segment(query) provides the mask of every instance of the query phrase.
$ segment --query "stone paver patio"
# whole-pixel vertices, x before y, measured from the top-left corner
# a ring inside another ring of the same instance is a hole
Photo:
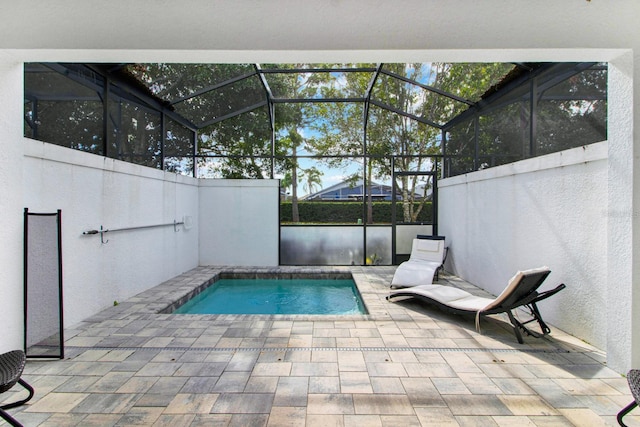
[[[395,267],[347,267],[328,270],[352,273],[370,313],[357,316],[175,315],[158,313],[226,268],[199,267],[106,310],[65,331],[65,360],[28,360],[24,377],[37,391],[30,404],[8,411],[26,426],[360,426],[583,426],[616,425],[615,414],[632,400],[625,378],[605,366],[605,354],[553,327],[551,336],[540,339],[525,336],[525,344],[518,344],[505,316],[482,319],[482,334],[476,332],[473,317],[456,316],[409,300],[391,303],[385,300]],[[482,290],[447,274],[439,281],[481,294]],[[280,267],[279,272],[328,271],[324,268]],[[640,416],[629,415],[629,425],[640,425]],[[13,390],[2,396],[3,400],[15,399]]]

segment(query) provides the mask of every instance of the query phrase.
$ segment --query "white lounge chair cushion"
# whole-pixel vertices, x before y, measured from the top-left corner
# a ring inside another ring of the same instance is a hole
[[[402,263],[397,268],[392,281],[391,286],[404,287],[409,287],[421,285],[432,284],[435,271],[441,266],[444,255],[444,240],[418,239],[413,239],[411,256],[409,260]]]
[[[437,262],[439,266],[442,262],[444,254],[444,240],[418,239],[413,239],[412,250],[410,257],[410,261],[420,261]]]
[[[532,274],[546,272],[551,270],[548,267],[544,266],[542,267],[520,271],[519,271],[510,279],[506,288],[489,304],[480,311],[488,311],[501,305],[506,298],[514,291],[519,284],[523,277]]]
[[[403,263],[397,268],[392,280],[391,286],[399,286],[406,287],[431,284],[436,270],[440,265],[440,263],[427,261],[418,261],[410,260]]]
[[[453,308],[474,312],[480,311],[489,304],[495,301],[491,298],[487,298],[475,296],[461,289],[449,286],[437,285],[420,285],[412,287],[411,292],[413,294],[421,295],[425,297],[439,302]],[[391,295],[397,292],[403,292],[402,289],[397,291],[392,291]]]
[[[549,267],[541,267],[517,272],[509,281],[508,285],[498,297],[494,298],[488,298],[475,296],[464,290],[450,286],[436,285],[420,285],[412,287],[411,292],[439,302],[453,308],[481,313],[500,306],[507,297],[516,289],[523,277],[531,274],[549,271]],[[392,291],[391,296],[395,293],[407,292],[402,290]]]
[[[416,295],[420,295],[424,297],[438,302],[452,308],[476,313],[476,329],[480,332],[480,317],[481,313],[486,312],[498,307],[510,296],[520,283],[525,276],[536,273],[541,273],[550,271],[548,267],[542,267],[534,269],[519,271],[510,279],[508,285],[498,297],[494,298],[488,298],[475,296],[464,290],[450,286],[436,285],[420,285],[411,287],[411,289],[402,289],[390,292],[390,297],[398,294],[403,296]]]

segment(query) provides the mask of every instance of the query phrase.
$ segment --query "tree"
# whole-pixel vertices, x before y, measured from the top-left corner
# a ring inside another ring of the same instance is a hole
[[[555,67],[538,78],[539,89],[536,96],[535,110],[536,124],[534,131],[535,141],[531,142],[531,92],[525,91],[516,96],[507,94],[507,98],[498,103],[499,107],[478,112],[478,141],[475,140],[475,119],[471,118],[449,130],[448,143],[448,154],[461,156],[450,160],[451,167],[450,174],[455,175],[481,168],[495,166],[515,161],[532,156],[545,154],[599,141],[606,139],[606,69],[596,66],[573,75],[567,79],[559,80],[555,79],[558,72]],[[560,69],[571,70],[575,64],[559,64]],[[478,164],[474,164],[476,153],[477,146]]]
[[[385,64],[382,72],[378,77],[371,94],[372,103],[367,120],[366,148],[367,182],[371,183],[374,177],[389,179],[393,172],[388,158],[395,155],[395,172],[435,171],[437,165],[432,156],[440,153],[441,125],[469,107],[469,103],[461,102],[461,98],[477,99],[486,89],[488,83],[493,82],[512,66],[508,64],[476,64],[416,63],[412,64]],[[335,103],[327,107],[314,109],[320,119],[316,125],[319,135],[312,144],[321,153],[333,153],[337,150],[364,153],[362,132],[358,135],[355,130],[363,128],[362,113],[346,103]],[[419,175],[402,175],[395,184],[402,199],[403,218],[404,222],[414,222],[427,200],[428,183],[421,182]],[[371,75],[366,77],[350,72],[345,79],[347,88],[342,91],[355,96],[364,94],[371,80]],[[371,208],[372,204],[369,196],[368,203],[368,222],[372,221]],[[338,130],[331,133],[326,130],[331,128]],[[453,96],[445,96],[448,91]]]
[[[236,114],[267,100],[258,75],[250,75],[255,70],[252,64],[183,64],[153,63],[151,64],[131,64],[126,70],[147,85],[148,89],[156,96],[166,100],[174,110],[199,127],[196,153],[199,157],[199,168],[205,176],[225,178],[241,178],[262,179],[270,176],[270,166],[267,162],[271,154],[271,129],[266,107],[252,109],[241,114]]]
[[[292,219],[294,223],[300,221],[298,205],[298,185],[303,177],[298,172],[307,173],[300,167],[298,153],[309,149],[309,140],[302,136],[303,132],[315,118],[306,111],[306,104],[290,103],[278,104],[275,111],[276,123],[276,143],[275,150],[277,158],[276,165],[276,171],[285,177],[283,181],[288,184],[285,188],[291,187]],[[288,97],[292,98],[301,97],[312,97],[316,90],[318,82],[315,78],[313,73],[277,73],[270,75],[269,85],[275,96]],[[307,178],[307,185],[315,186],[315,179],[319,180],[321,175],[312,171],[311,176]],[[303,68],[305,64],[289,64],[277,66],[284,69]]]
[[[416,161],[411,157],[417,153],[419,161],[416,166],[420,169],[428,142],[425,126],[419,127],[410,119],[391,112],[391,108],[411,112],[419,101],[417,93],[411,85],[388,74],[380,74],[371,96],[379,104],[388,105],[389,109],[371,106],[368,118],[364,118],[364,108],[354,108],[352,104],[336,103],[322,109],[316,109],[316,113],[321,119],[317,128],[319,135],[313,144],[320,153],[334,153],[337,149],[362,156],[365,152],[364,147],[364,120],[367,120],[366,148],[367,194],[367,222],[372,223],[372,204],[370,186],[374,177],[387,178],[391,176],[391,166],[388,160],[391,155],[399,155],[399,170],[408,170]],[[349,73],[345,78],[347,89],[342,90],[353,97],[364,96],[373,76],[372,72],[367,74]],[[401,191],[407,203],[403,205],[406,220],[410,220],[411,215],[418,216],[413,211],[413,192],[409,188],[410,181],[405,179],[401,184]],[[404,74],[405,64],[386,66],[385,72]],[[327,132],[328,128],[338,129],[332,133]],[[333,162],[340,163],[342,159],[338,158]]]
[[[321,178],[323,174],[320,170],[313,166],[306,169],[303,169],[302,172],[303,189],[309,194],[313,193],[318,188],[322,188],[322,182]]]
[[[107,155],[104,151],[104,107],[100,89],[87,87],[58,73],[45,64],[25,64],[24,83],[25,105],[25,136],[66,147],[101,155]]]
[[[266,65],[270,72],[261,77],[253,64],[176,64],[160,63],[102,67],[68,64],[63,67],[74,80],[67,79],[57,67],[32,64],[25,67],[25,135],[67,146],[157,168],[165,161],[165,169],[183,173],[193,169],[194,152],[201,171],[213,177],[261,179],[275,175],[290,179],[297,205],[297,185],[302,182],[309,191],[316,186],[322,164],[352,174],[353,164],[361,164],[360,176],[367,184],[368,223],[372,221],[371,184],[374,179],[389,179],[394,172],[405,172],[395,185],[402,198],[403,221],[414,222],[425,203],[430,183],[420,182],[420,175],[409,176],[409,172],[438,170],[434,158],[441,153],[441,127],[479,101],[514,67],[510,64],[419,63],[385,64],[372,87],[374,64],[288,64]],[[606,139],[606,65],[582,71],[573,64],[554,64],[548,76],[538,75],[535,103],[528,91],[507,95],[512,97],[449,130],[448,152],[460,155],[449,164],[463,173],[479,166],[474,160],[490,166]],[[197,128],[197,141],[193,131],[160,115],[157,102],[144,105],[147,97],[158,97],[163,111],[174,110]],[[114,78],[107,99],[103,95],[101,71]],[[263,77],[275,98],[294,99],[290,102],[268,103]],[[536,105],[536,127],[531,129],[529,105]],[[302,162],[302,157],[316,160],[315,171]],[[295,98],[313,99],[313,103],[297,103]],[[370,103],[362,102],[370,93]],[[341,102],[321,102],[324,98]],[[304,69],[322,69],[309,73]],[[394,171],[389,159],[394,158]],[[127,83],[119,89],[117,83]],[[106,109],[104,99],[110,100]]]
[[[298,183],[298,163],[297,154],[298,148],[302,142],[302,138],[295,129],[291,129],[287,137],[280,140],[283,146],[287,146],[290,147],[291,155],[288,160],[289,168],[285,171],[286,183],[290,185],[292,189],[291,193],[292,207],[292,220],[295,224],[300,221],[298,205],[298,197],[297,193]]]

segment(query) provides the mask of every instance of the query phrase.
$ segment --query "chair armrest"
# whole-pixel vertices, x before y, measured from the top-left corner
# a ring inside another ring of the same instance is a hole
[[[555,294],[566,287],[566,285],[565,284],[561,284],[556,287],[556,288],[546,291],[539,293],[537,297],[532,300],[531,303],[535,303],[539,301],[543,300]]]

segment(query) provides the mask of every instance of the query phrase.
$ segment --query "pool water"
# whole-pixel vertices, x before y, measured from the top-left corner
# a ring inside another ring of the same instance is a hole
[[[174,311],[173,314],[313,314],[330,315],[363,314],[367,313],[356,286],[352,279],[221,279]]]

